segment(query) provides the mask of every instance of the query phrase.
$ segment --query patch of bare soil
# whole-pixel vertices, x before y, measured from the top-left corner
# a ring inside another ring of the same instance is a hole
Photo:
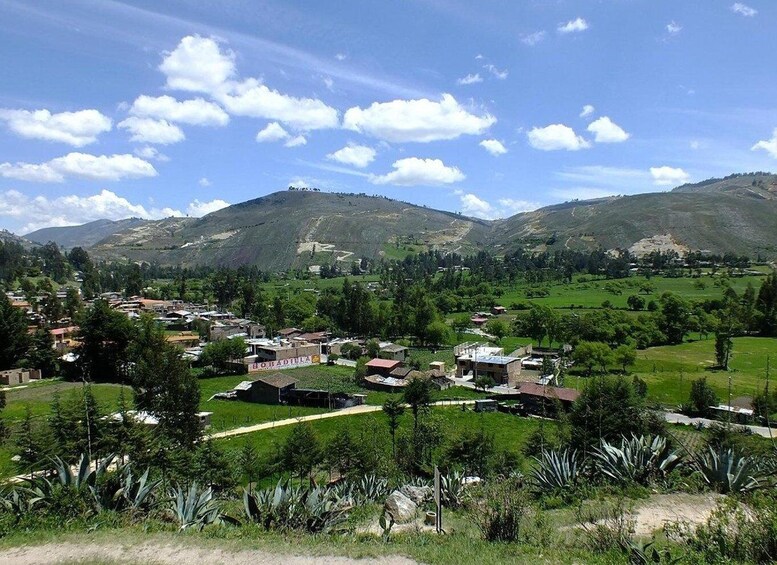
[[[651,237],[644,238],[636,242],[629,248],[629,252],[640,257],[655,251],[663,252],[674,251],[681,255],[689,251],[688,247],[677,242],[671,234],[658,234]]]
[[[634,508],[633,517],[636,521],[635,528],[635,535],[648,537],[654,532],[663,529],[668,523],[678,523],[691,526],[699,525],[707,521],[723,495],[711,494],[698,495],[681,493],[677,494],[655,495],[648,500]]]
[[[358,559],[336,556],[320,556],[288,555],[262,550],[231,550],[201,547],[172,543],[144,543],[129,545],[90,543],[80,544],[66,542],[8,549],[0,552],[0,565],[7,565],[23,563],[28,565],[89,562],[128,563],[137,563],[163,565],[179,565],[193,563],[206,563],[214,565],[275,565],[280,563],[290,565],[415,565],[414,561],[397,556]]]

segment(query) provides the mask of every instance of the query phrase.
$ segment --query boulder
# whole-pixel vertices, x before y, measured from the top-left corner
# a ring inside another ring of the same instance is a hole
[[[432,487],[426,486],[421,486],[405,485],[398,490],[417,505],[420,505],[433,499],[433,491]]]
[[[412,522],[415,518],[417,510],[417,505],[409,498],[399,491],[395,490],[389,496],[386,500],[384,506],[385,510],[390,513],[396,523],[401,524]]]

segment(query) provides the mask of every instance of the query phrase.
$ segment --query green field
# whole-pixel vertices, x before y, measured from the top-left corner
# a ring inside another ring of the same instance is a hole
[[[458,405],[435,407],[431,410],[430,417],[437,418],[447,441],[465,429],[483,429],[494,436],[495,444],[497,448],[519,453],[527,437],[539,424],[539,420],[514,416],[503,413],[475,413],[469,407],[465,412]],[[370,443],[387,454],[390,450],[390,438],[385,416],[381,413],[372,413],[309,422],[320,441],[325,443],[340,431],[347,428],[354,435],[364,434],[370,438]],[[228,451],[238,451],[247,443],[252,443],[260,457],[269,458],[285,440],[292,430],[292,425],[274,429],[266,430],[219,440],[219,444]],[[398,435],[408,431],[412,428],[412,417],[407,410],[401,421]]]
[[[680,345],[655,347],[637,352],[637,361],[631,371],[648,383],[648,400],[672,409],[687,401],[692,381],[704,377],[718,394],[722,403],[727,403],[729,380],[731,380],[732,400],[741,397],[751,397],[757,392],[763,391],[765,385],[767,357],[771,357],[772,369],[777,363],[777,339],[769,338],[742,337],[733,339],[734,345],[729,371],[711,370],[715,364],[714,339],[689,342]],[[585,385],[586,378],[571,376],[566,379],[565,386],[580,388]],[[773,369],[772,378],[776,375]]]
[[[706,276],[696,279],[691,277],[673,278],[655,276],[648,279],[641,276],[634,276],[624,279],[594,279],[587,277],[587,282],[560,283],[541,285],[551,292],[547,297],[535,298],[527,298],[525,290],[540,288],[536,285],[529,286],[522,284],[511,287],[502,287],[503,294],[496,300],[498,304],[509,308],[514,303],[541,304],[556,308],[599,308],[606,299],[616,308],[627,308],[627,297],[633,294],[639,294],[648,301],[658,299],[663,293],[668,291],[679,294],[689,300],[704,300],[722,296],[725,287],[721,285],[720,277]],[[725,277],[728,284],[740,295],[750,282],[757,290],[764,277],[752,275],[740,277]],[[640,286],[648,281],[654,288],[650,294],[640,293]],[[765,276],[769,270],[761,269]]]

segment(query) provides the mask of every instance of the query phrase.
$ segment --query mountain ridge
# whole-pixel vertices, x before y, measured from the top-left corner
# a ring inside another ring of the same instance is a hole
[[[484,250],[496,253],[510,252],[521,248],[535,251],[613,249],[627,249],[636,253],[673,249],[679,252],[693,250],[777,258],[777,174],[760,172],[736,174],[679,186],[671,191],[558,203],[500,220],[482,220],[380,196],[303,190],[280,191],[226,207],[200,218],[101,220],[80,226],[39,230],[27,235],[27,239],[44,234],[65,248],[81,244],[99,259],[141,261],[183,265],[211,264],[220,265],[253,264],[265,269],[280,270],[332,263],[344,265],[362,257],[373,259],[384,257],[400,258],[409,252],[430,249],[463,254]]]

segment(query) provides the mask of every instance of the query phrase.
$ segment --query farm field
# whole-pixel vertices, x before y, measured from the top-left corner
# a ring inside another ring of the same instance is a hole
[[[723,291],[718,278],[707,275],[700,278],[685,277],[671,278],[657,276],[647,279],[641,276],[634,276],[624,279],[589,279],[584,282],[574,282],[570,284],[555,283],[540,286],[550,291],[548,297],[527,298],[525,290],[541,288],[536,285],[521,285],[514,287],[501,287],[503,294],[497,299],[497,303],[508,308],[515,303],[529,304],[533,303],[545,305],[555,308],[600,308],[604,301],[608,301],[616,308],[627,308],[627,297],[633,294],[639,294],[648,301],[658,299],[663,293],[668,291],[679,294],[688,299],[695,300],[711,299],[722,296]],[[757,290],[768,270],[763,269],[763,276],[726,277],[728,284],[740,295],[750,282]],[[648,282],[653,288],[650,293],[640,292],[640,287]]]

